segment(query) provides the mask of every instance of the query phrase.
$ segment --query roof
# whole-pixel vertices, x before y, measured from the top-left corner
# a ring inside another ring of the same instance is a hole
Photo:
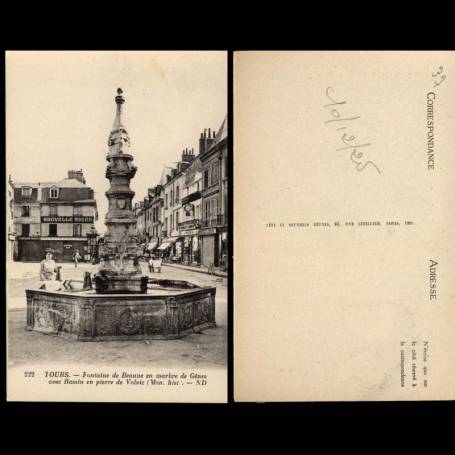
[[[88,186],[85,184],[76,179],[72,179],[66,178],[54,184],[54,185],[60,188],[85,188]]]
[[[14,187],[30,187],[35,188],[42,187],[40,188],[46,187],[50,187],[55,185],[55,182],[38,182],[40,183],[35,182],[33,183],[25,182],[19,183],[21,182],[13,182]]]
[[[226,115],[217,133],[216,134],[214,143],[216,144],[220,142],[228,136],[228,128],[227,115]]]
[[[172,176],[171,171],[174,169],[176,169],[176,166],[174,166],[166,165],[168,166],[164,166],[162,172],[159,185],[163,186],[167,183],[166,176],[168,175]]]
[[[88,188],[88,186],[76,179],[66,178],[57,182],[46,182],[20,183],[14,182],[14,187],[22,187],[43,188],[57,187],[60,188]]]

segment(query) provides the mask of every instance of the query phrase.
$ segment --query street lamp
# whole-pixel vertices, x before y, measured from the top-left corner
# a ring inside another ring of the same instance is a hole
[[[87,238],[87,242],[90,256],[90,261],[93,261],[97,254],[97,241],[98,233],[94,225],[92,225],[90,231],[86,233]]]

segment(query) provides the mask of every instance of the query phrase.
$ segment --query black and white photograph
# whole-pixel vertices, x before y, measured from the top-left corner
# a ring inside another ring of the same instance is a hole
[[[227,300],[229,278],[228,155],[227,51],[11,51],[6,53],[7,291],[8,351],[8,400],[15,401],[227,402]]]

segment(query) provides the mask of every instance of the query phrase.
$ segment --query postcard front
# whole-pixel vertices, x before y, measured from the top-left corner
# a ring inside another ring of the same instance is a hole
[[[7,390],[10,401],[227,402],[227,321],[228,246],[227,205],[228,196],[227,61],[225,52],[35,52],[7,52],[6,57],[7,205],[7,291],[8,349]]]

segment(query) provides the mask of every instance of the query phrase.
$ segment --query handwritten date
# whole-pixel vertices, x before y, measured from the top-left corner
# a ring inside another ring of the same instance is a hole
[[[345,131],[340,138],[343,145],[335,150],[340,151],[347,150],[351,151],[350,159],[354,164],[357,171],[361,172],[369,166],[381,174],[379,167],[372,160],[365,160],[363,151],[358,151],[358,149],[371,146],[371,143],[358,143],[355,136]],[[334,90],[331,86],[326,89],[326,96],[330,102],[323,107],[328,109],[332,118],[323,122],[328,126],[332,125],[337,126],[336,131],[340,131],[347,130],[346,122],[352,122],[360,118],[360,116],[348,117],[341,117],[340,110],[339,110],[341,106],[346,105],[347,101],[336,101],[334,95]]]

